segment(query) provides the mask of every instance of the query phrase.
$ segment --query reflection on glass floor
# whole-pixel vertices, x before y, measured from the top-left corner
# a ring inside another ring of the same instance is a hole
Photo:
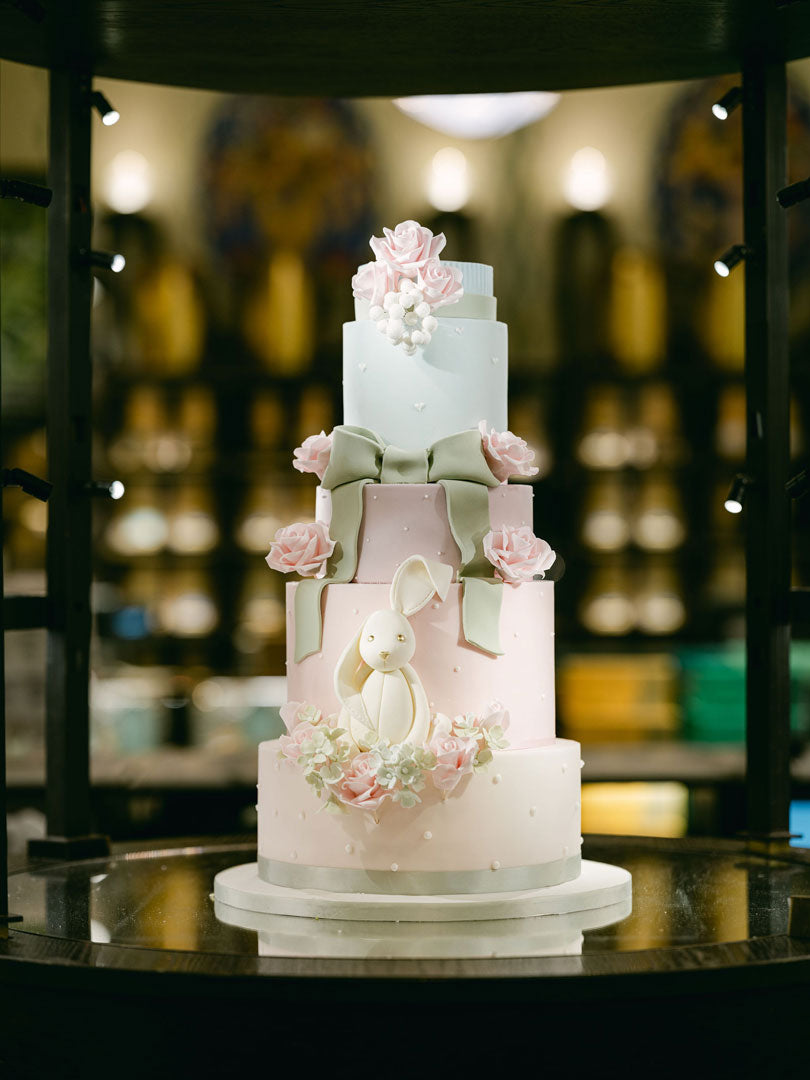
[[[348,926],[329,921],[279,916],[260,927],[246,911],[237,913],[215,906],[211,896],[213,879],[220,870],[256,857],[248,844],[138,852],[17,873],[10,878],[11,910],[24,916],[18,929],[48,936],[148,948],[234,955],[483,957],[594,954],[727,942],[786,932],[790,893],[810,893],[810,865],[746,855],[742,850],[656,851],[650,842],[623,838],[586,840],[586,857],[624,866],[633,876],[632,914],[624,911],[581,913],[578,919],[549,926],[548,917],[469,924],[444,924],[388,925],[389,935],[381,940],[380,925],[354,924],[350,942]]]

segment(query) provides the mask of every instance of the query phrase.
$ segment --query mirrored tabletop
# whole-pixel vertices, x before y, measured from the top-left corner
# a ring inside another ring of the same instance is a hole
[[[17,933],[98,945],[229,957],[359,960],[500,960],[508,966],[523,958],[535,958],[535,973],[581,973],[623,968],[622,957],[634,965],[651,966],[689,964],[690,949],[706,963],[712,948],[787,935],[789,896],[810,893],[810,860],[807,853],[787,851],[774,858],[755,853],[732,841],[675,841],[589,836],[583,849],[588,859],[620,865],[632,873],[632,903],[568,915],[458,923],[370,923],[265,915],[238,910],[213,901],[213,879],[221,869],[255,860],[255,847],[248,842],[167,845],[144,850],[119,850],[105,858],[65,864],[36,864],[10,877],[10,909],[23,917],[15,926]],[[803,943],[793,942],[791,956],[803,954]],[[273,966],[250,969],[272,973]],[[725,964],[731,953],[720,953]]]

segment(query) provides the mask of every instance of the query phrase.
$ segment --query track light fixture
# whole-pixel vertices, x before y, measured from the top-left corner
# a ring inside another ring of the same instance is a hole
[[[726,120],[731,113],[741,104],[743,95],[741,86],[734,86],[716,102],[712,106],[712,112],[717,119]]]
[[[731,247],[718,259],[714,263],[714,268],[717,274],[722,277],[727,277],[736,266],[745,259],[750,250],[743,244],[736,244]]]
[[[742,474],[737,474],[733,480],[723,506],[730,514],[738,514],[742,512],[747,490],[750,484],[750,479]]]
[[[0,198],[14,199],[44,208],[50,205],[52,198],[52,191],[47,188],[24,181],[13,179],[0,179]]]
[[[80,253],[82,260],[89,265],[111,270],[115,273],[119,273],[126,267],[126,259],[122,254],[96,251],[86,251],[82,250]]]
[[[49,482],[19,468],[3,468],[2,473],[2,487],[19,487],[26,493],[42,501],[47,502],[54,486]]]
[[[121,499],[125,493],[125,486],[121,480],[114,480],[112,481],[92,481],[86,485],[87,492],[91,495],[116,501]]]
[[[780,190],[777,194],[777,200],[782,208],[786,209],[800,202],[810,198],[810,178],[794,183]]]
[[[99,91],[92,91],[90,99],[91,103],[98,113],[104,126],[111,126],[118,122],[120,115],[118,111],[114,109],[106,97]]]

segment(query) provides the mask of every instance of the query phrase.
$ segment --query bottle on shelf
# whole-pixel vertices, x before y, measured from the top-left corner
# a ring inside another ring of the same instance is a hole
[[[583,596],[580,606],[580,617],[583,624],[591,633],[603,636],[620,636],[630,633],[635,625],[635,611],[632,579],[626,567],[621,562],[594,572]]]
[[[635,620],[637,628],[644,634],[653,635],[666,635],[675,633],[682,628],[686,620],[686,609],[683,595],[683,591],[674,568],[663,563],[649,565],[639,572],[636,582],[635,603]]]
[[[679,492],[673,480],[667,477],[659,478],[645,477],[637,497],[631,524],[631,530],[634,541],[643,550],[655,552],[665,552],[675,550],[683,543],[686,533],[685,520]]]
[[[613,475],[605,475],[597,478],[588,486],[583,507],[581,529],[581,537],[584,544],[593,551],[608,552],[620,551],[628,545],[631,536],[628,508],[628,492],[620,477]]]
[[[626,435],[627,421],[625,405],[620,389],[613,386],[600,385],[591,388],[586,399],[582,425],[582,433],[576,445],[576,456],[584,466],[594,469],[618,469],[628,464],[630,456],[630,443]]]
[[[660,366],[666,354],[667,326],[667,308],[664,276],[658,261],[650,255],[638,249],[623,246],[614,253],[611,265],[609,317],[609,336],[611,353],[623,370],[629,373],[646,373]]]

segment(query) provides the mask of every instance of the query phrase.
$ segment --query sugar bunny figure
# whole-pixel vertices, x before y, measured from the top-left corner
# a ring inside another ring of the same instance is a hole
[[[427,740],[430,723],[428,700],[419,676],[410,665],[416,646],[414,632],[407,618],[420,610],[435,596],[445,600],[453,575],[452,567],[414,554],[404,561],[396,571],[390,588],[390,608],[378,610],[369,615],[344,650],[336,666],[334,678],[335,691],[342,706],[339,722],[348,732],[360,750],[367,750],[381,738],[393,743],[420,745]]]

